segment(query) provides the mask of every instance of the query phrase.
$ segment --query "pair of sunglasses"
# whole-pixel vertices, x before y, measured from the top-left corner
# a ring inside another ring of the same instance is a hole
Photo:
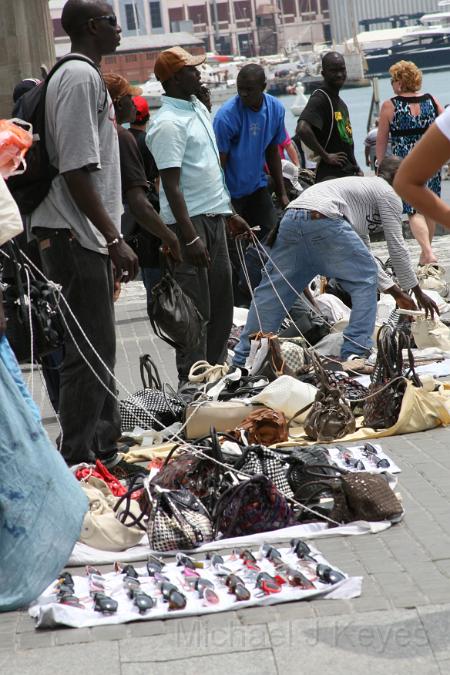
[[[128,596],[129,594],[130,599],[133,599],[133,604],[138,608],[139,614],[143,615],[144,614],[155,606],[156,602],[153,598],[139,588],[135,588],[129,589]]]
[[[317,562],[315,558],[311,553],[311,549],[303,540],[299,539],[292,539],[290,543],[291,547],[291,552],[296,554],[299,559],[313,562]]]
[[[115,571],[124,575],[127,577],[136,579],[140,576],[134,567],[134,566],[130,564],[123,566],[119,562],[115,562],[114,567]]]
[[[262,572],[257,576],[255,584],[256,588],[261,589],[265,595],[275,594],[281,592],[281,588],[285,581],[281,576],[277,575],[275,577],[271,577],[268,573]]]
[[[94,606],[94,610],[99,612],[105,615],[109,615],[115,613],[118,607],[118,602],[112,598],[108,596],[102,592],[96,592],[93,594]]]
[[[315,588],[313,583],[303,574],[298,570],[289,567],[282,571],[283,578],[287,581],[290,586],[301,588],[305,590],[310,590]]]
[[[187,601],[185,596],[180,592],[178,588],[169,582],[164,581],[160,583],[160,589],[163,599],[163,601],[168,603],[169,610],[179,610],[185,608]]]
[[[102,15],[97,17],[93,17],[89,20],[92,21],[106,21],[108,22],[110,26],[115,27],[118,25],[118,20],[115,14],[111,14],[109,15]]]
[[[379,458],[376,449],[372,444],[366,443],[361,453],[366,457],[378,468],[390,468],[390,462],[385,458]]]
[[[250,591],[246,588],[244,583],[242,579],[238,576],[234,574],[231,574],[226,578],[225,583],[229,590],[229,592],[235,595],[238,601],[244,601],[249,600],[251,596]]]
[[[267,559],[275,565],[275,566],[282,563],[282,556],[279,550],[272,546],[268,544],[263,544],[260,549],[261,556]]]
[[[322,582],[330,584],[335,584],[345,579],[345,576],[341,573],[326,565],[322,564],[318,564],[316,568],[316,575]]]

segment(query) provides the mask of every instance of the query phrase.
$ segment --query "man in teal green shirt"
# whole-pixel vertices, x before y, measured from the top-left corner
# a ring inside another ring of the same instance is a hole
[[[184,291],[192,298],[207,324],[203,339],[195,352],[187,353],[177,349],[177,366],[180,385],[187,380],[191,365],[198,360],[207,360],[210,364],[222,363],[226,360],[228,339],[232,325],[233,301],[231,270],[227,245],[226,224],[235,235],[247,230],[246,222],[233,213],[230,198],[224,179],[214,133],[207,109],[195,96],[201,85],[200,74],[196,67],[205,61],[206,55],[192,56],[179,46],[160,52],[153,71],[165,90],[162,106],[151,122],[146,141],[160,172],[162,186],[160,194],[161,216],[165,223],[171,226],[180,240],[183,262],[175,268],[174,276]]]

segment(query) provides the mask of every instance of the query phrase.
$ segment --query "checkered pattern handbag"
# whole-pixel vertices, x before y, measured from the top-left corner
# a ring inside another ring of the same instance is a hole
[[[147,527],[147,531],[150,549],[161,552],[170,551],[191,550],[213,539],[212,524],[208,512],[198,499],[187,490],[177,490],[171,491],[162,489],[158,486],[146,487],[152,506]]]
[[[304,349],[301,343],[295,341],[295,338],[291,339],[287,339],[279,338],[281,353],[287,367],[295,374],[303,371],[305,364],[305,354]]]
[[[287,479],[287,466],[277,453],[263,446],[249,446],[244,452],[243,456],[236,468],[246,474],[252,476],[262,474],[267,477],[284,496],[290,498],[294,496],[291,488]]]
[[[132,431],[137,425],[143,429],[155,429],[159,431],[181,418],[184,407],[180,399],[170,395],[165,392],[154,389],[143,389],[138,391],[132,396],[120,402],[119,407],[121,418],[121,426],[122,432]]]

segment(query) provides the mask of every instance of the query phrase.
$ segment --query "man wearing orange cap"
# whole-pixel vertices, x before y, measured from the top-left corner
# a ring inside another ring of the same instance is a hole
[[[181,261],[178,240],[176,236],[163,222],[147,198],[148,183],[141,155],[135,139],[130,131],[120,125],[127,123],[134,123],[136,115],[136,109],[133,102],[132,96],[141,94],[142,89],[131,86],[125,78],[118,74],[110,73],[104,76],[105,83],[114,105],[117,123],[122,189],[122,200],[131,220],[148,232],[157,236],[171,251],[172,256],[177,262]]]
[[[219,154],[209,113],[197,97],[201,84],[201,76],[196,67],[205,61],[206,55],[193,56],[179,46],[160,52],[153,71],[165,90],[161,108],[152,119],[147,137],[147,144],[154,157],[161,176],[160,204],[162,218],[177,234],[181,244],[183,263],[175,268],[175,278],[182,288],[193,300],[207,323],[207,330],[197,350],[188,354],[177,350],[177,365],[180,384],[187,380],[190,368],[194,362],[206,359],[210,364],[224,363],[227,352],[227,342],[232,325],[233,299],[230,262],[227,248],[226,223],[234,234],[244,233],[248,227],[244,221],[234,214],[221,167]]]

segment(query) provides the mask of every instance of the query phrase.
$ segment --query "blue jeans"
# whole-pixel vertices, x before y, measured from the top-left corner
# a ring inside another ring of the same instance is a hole
[[[349,323],[344,332],[344,341],[341,352],[342,358],[347,358],[352,354],[365,355],[371,347],[377,307],[377,268],[373,256],[346,220],[330,219],[311,220],[309,211],[299,209],[288,209],[282,219],[275,244],[269,252],[272,260],[299,294],[317,274],[337,278],[352,298],[352,309]],[[269,261],[267,271],[255,292],[255,298],[251,305],[246,325],[236,348],[233,363],[238,366],[244,365],[250,349],[249,335],[260,331],[277,333],[286,313],[272,286],[271,280],[287,310],[291,308],[297,296],[295,292],[284,280],[273,264]]]

